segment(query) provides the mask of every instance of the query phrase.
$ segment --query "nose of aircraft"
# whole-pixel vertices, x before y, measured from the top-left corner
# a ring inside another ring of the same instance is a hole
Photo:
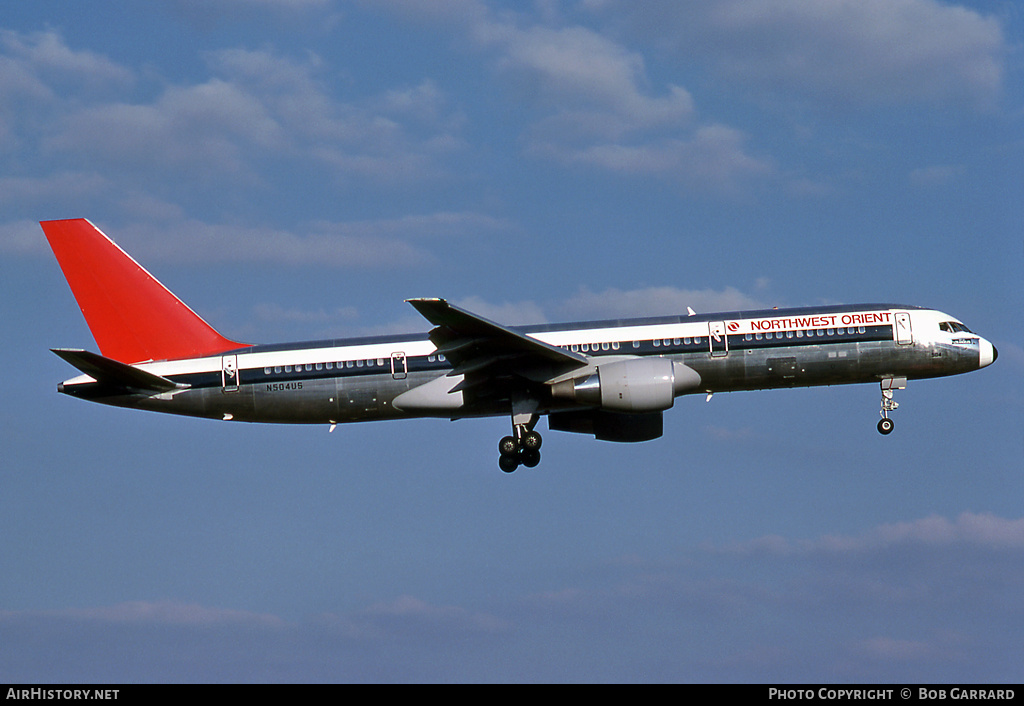
[[[983,339],[979,347],[979,367],[985,367],[993,363],[998,358],[998,350],[988,341]]]

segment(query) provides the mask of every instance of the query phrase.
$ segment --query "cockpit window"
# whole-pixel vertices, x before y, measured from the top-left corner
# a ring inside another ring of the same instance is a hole
[[[939,324],[940,330],[951,333],[956,333],[960,332],[967,333],[974,333],[960,322],[943,322]]]

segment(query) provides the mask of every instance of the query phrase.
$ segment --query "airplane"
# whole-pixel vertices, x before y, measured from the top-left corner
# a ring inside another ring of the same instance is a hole
[[[84,374],[58,384],[60,393],[103,404],[230,421],[337,425],[346,422],[426,417],[449,418],[509,416],[513,429],[499,441],[499,468],[508,473],[539,464],[542,438],[535,426],[546,415],[549,430],[579,433],[614,442],[643,442],[663,436],[663,416],[678,396],[736,391],[863,383],[879,384],[882,395],[878,431],[887,435],[893,431],[894,392],[913,380],[952,375],[984,368],[997,360],[996,348],[957,319],[934,309],[894,304],[858,304],[698,314],[689,308],[685,315],[562,324],[503,326],[436,297],[406,300],[434,327],[425,333],[280,344],[246,344],[224,338],[87,219],[44,221],[40,223],[101,352],[58,347],[52,351]]]

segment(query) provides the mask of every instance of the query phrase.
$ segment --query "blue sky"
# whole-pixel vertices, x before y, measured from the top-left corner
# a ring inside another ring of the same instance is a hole
[[[1024,512],[1021,301],[1024,207],[1023,17],[1017,3],[898,0],[726,0],[722,2],[217,0],[84,4],[39,0],[7,8],[0,20],[0,275],[5,386],[0,411],[0,681],[896,681],[1020,681],[1024,676]],[[36,222],[88,216],[226,336],[257,343],[428,329],[404,299],[440,295],[506,324],[773,306],[889,301],[939,308],[961,319],[1000,349],[997,365],[965,376],[913,383],[900,394],[894,435],[877,434],[878,387],[862,386],[682,398],[667,415],[664,439],[622,446],[548,432],[541,467],[505,476],[496,467],[496,445],[509,420],[417,421],[324,428],[225,424],[88,405],[56,394],[55,383],[76,374],[47,348],[95,346]]]

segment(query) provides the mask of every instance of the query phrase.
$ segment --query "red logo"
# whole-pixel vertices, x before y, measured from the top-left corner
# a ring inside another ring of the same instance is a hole
[[[740,327],[740,323],[734,321],[728,323],[727,326],[729,330],[729,331],[733,332],[737,331]]]

